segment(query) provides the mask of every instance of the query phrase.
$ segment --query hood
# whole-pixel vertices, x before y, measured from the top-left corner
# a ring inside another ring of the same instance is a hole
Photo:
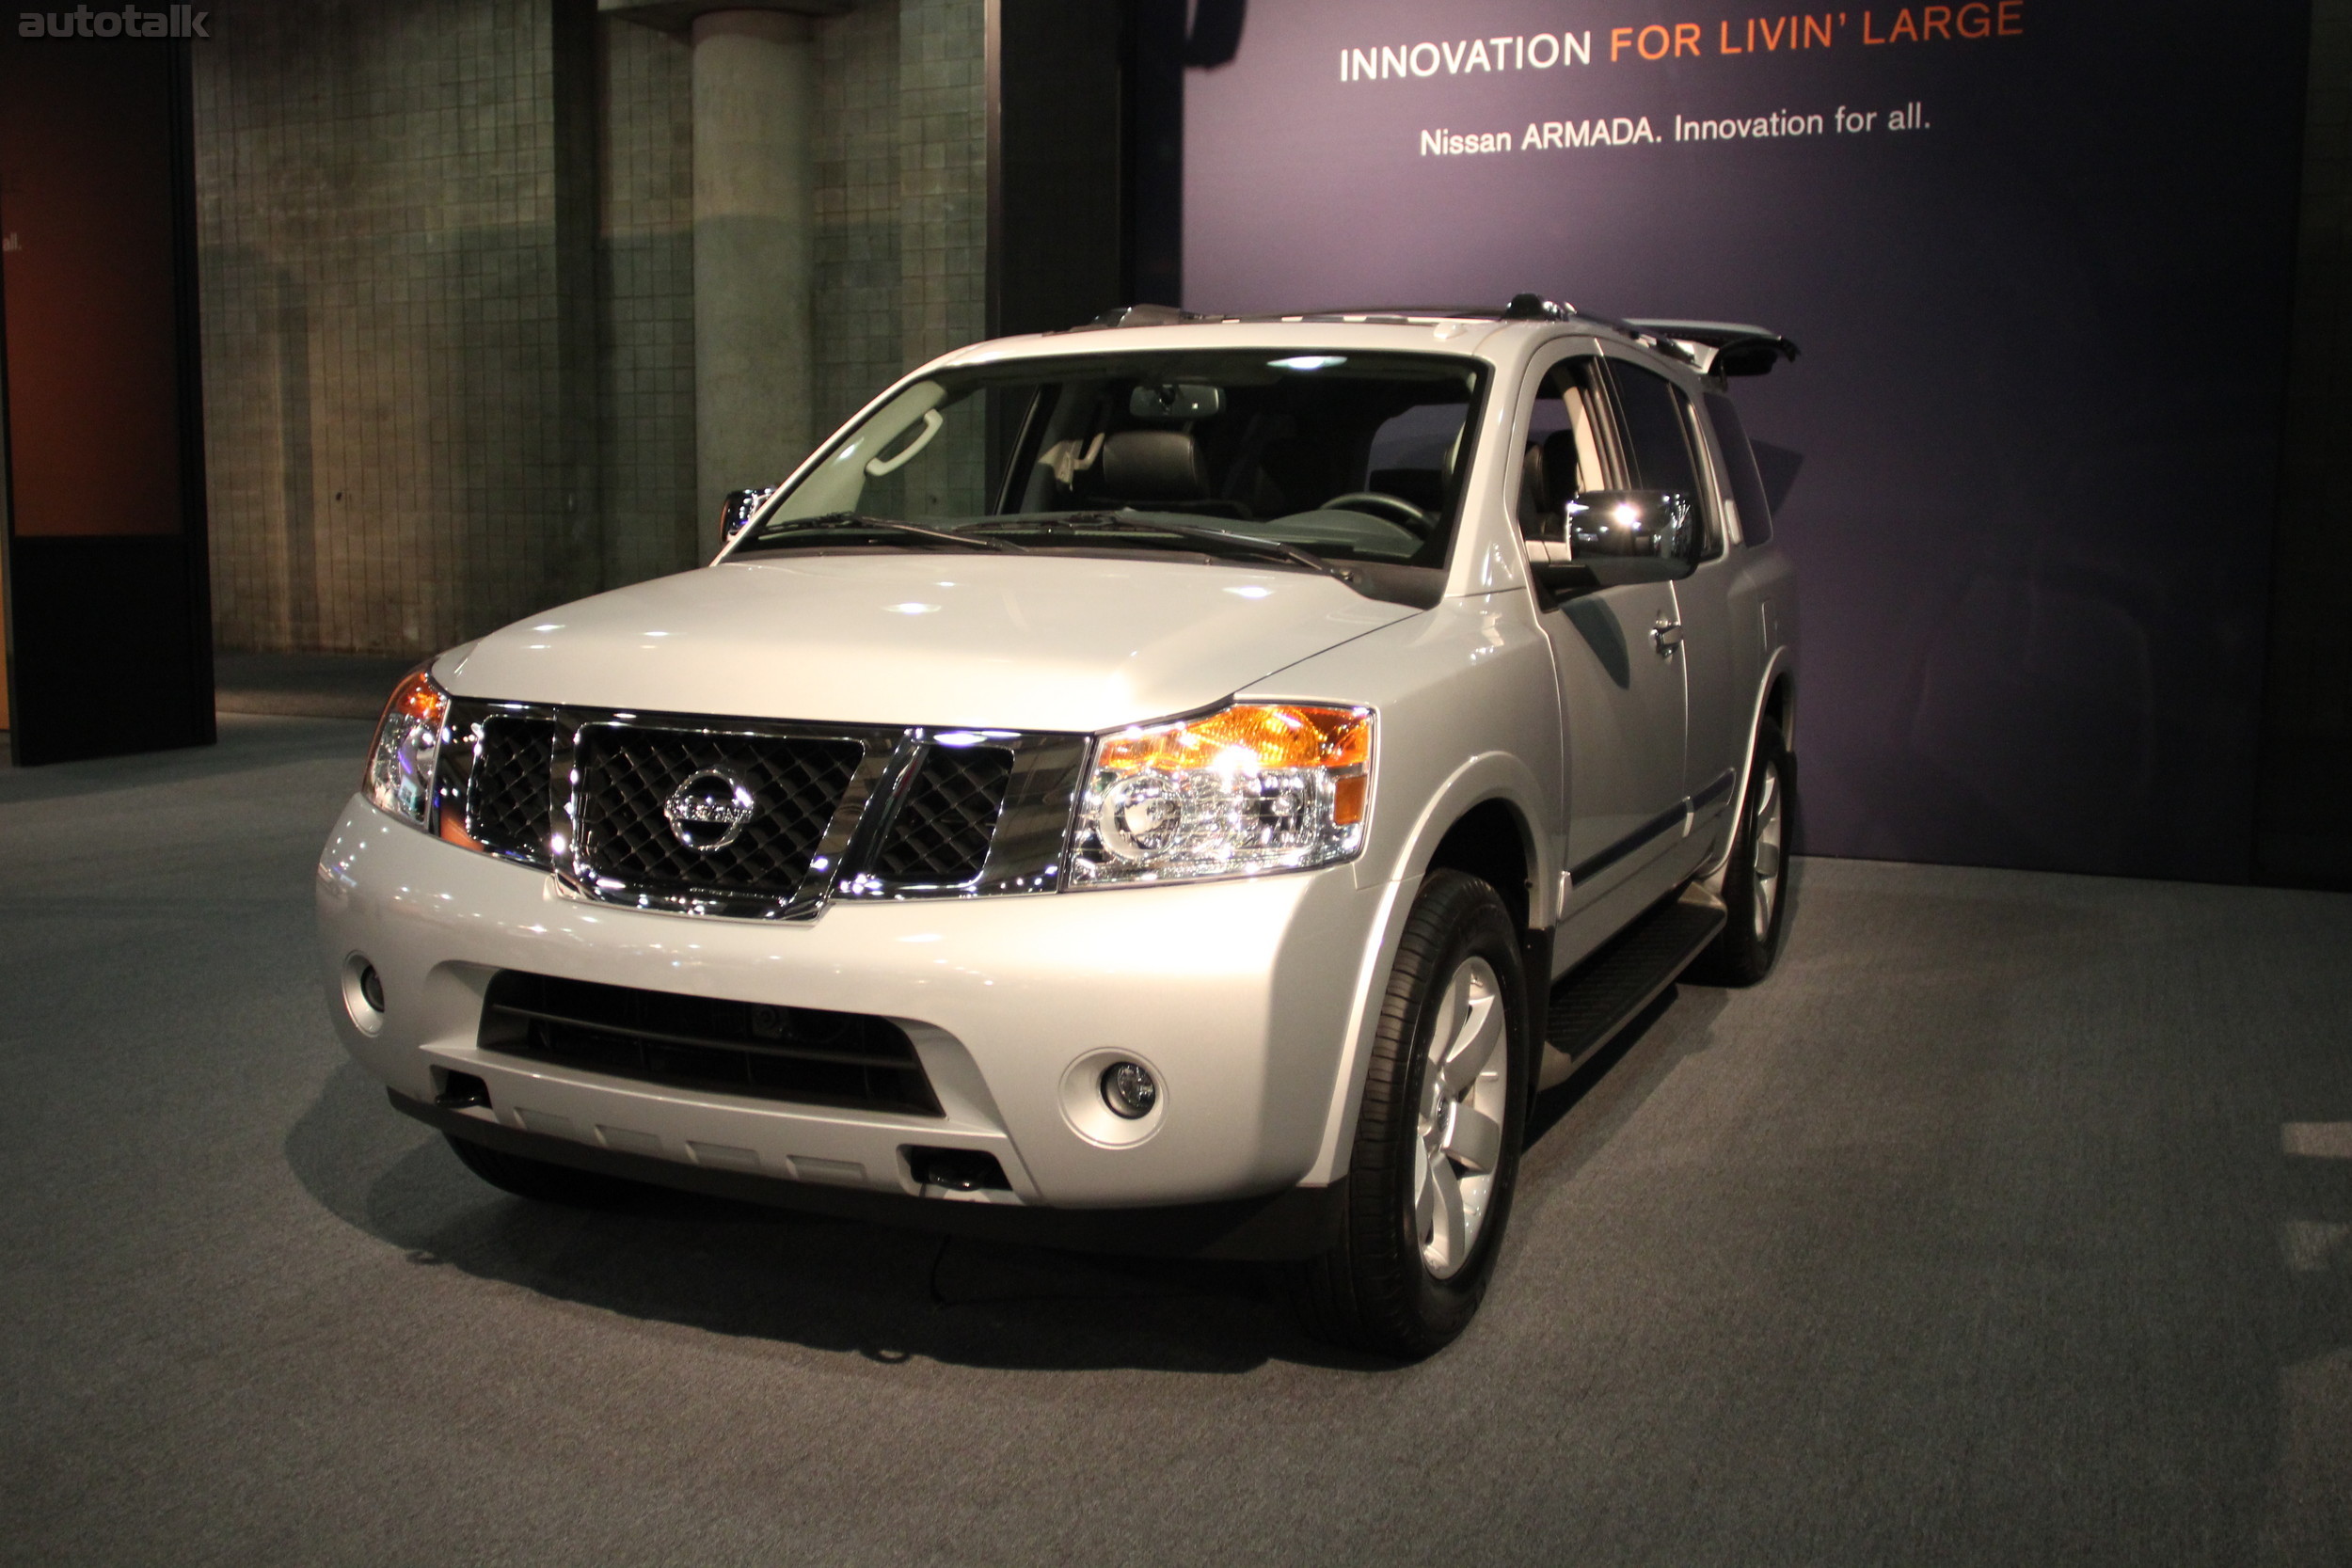
[[[439,661],[435,673],[455,694],[499,700],[825,721],[1090,732],[1203,707],[1299,660],[1414,613],[1410,608],[1364,598],[1338,581],[1304,572],[1174,561],[914,552],[734,561],[591,597],[510,626]]]

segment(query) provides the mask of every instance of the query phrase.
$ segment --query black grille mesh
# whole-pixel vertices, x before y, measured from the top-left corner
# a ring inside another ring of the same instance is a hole
[[[943,1113],[910,1037],[895,1022],[874,1016],[691,997],[508,971],[492,978],[478,1040],[483,1049],[680,1087],[715,1089],[753,1097],[939,1117]]]
[[[925,758],[877,859],[876,872],[889,881],[919,883],[961,883],[978,876],[983,868],[1012,768],[1012,753],[1005,749],[982,747],[933,747]]]
[[[865,752],[856,741],[753,736],[713,736],[674,731],[591,726],[580,734],[579,753],[580,856],[590,873],[620,881],[633,891],[664,893],[716,892],[787,899],[796,894],[827,826]],[[666,802],[680,785],[706,768],[725,773],[748,788],[755,801],[755,814],[726,848],[698,850],[681,844],[663,813]]]
[[[480,752],[470,776],[465,810],[469,834],[490,849],[546,864],[551,768],[557,731],[553,721],[515,716],[493,716],[482,721]]]

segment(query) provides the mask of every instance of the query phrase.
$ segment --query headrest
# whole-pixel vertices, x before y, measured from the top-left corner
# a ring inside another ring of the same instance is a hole
[[[1100,488],[1105,496],[1128,502],[1195,501],[1208,499],[1207,479],[1193,435],[1182,430],[1135,429],[1111,434],[1104,443],[1100,459]]]
[[[1545,453],[1540,443],[1531,441],[1524,451],[1519,491],[1519,511],[1523,516],[1532,516],[1542,513],[1549,507],[1550,491],[1546,480]]]
[[[1598,487],[1593,475],[1590,479],[1579,473],[1579,459],[1574,431],[1563,430],[1547,435],[1542,443],[1542,469],[1547,487],[1546,505],[1548,510],[1562,509],[1580,490]]]

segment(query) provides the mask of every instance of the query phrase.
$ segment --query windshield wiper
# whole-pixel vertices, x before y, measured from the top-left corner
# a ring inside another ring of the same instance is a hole
[[[1156,521],[1109,513],[1089,512],[1037,520],[1002,519],[977,526],[989,529],[1034,529],[1050,533],[1057,530],[1081,526],[1124,532],[1155,533],[1230,546],[1294,563],[1330,577],[1352,587],[1356,575],[1303,548],[1279,541],[1189,524]]]
[[[1025,546],[1004,540],[880,517],[850,511],[842,511],[810,516],[774,520],[765,523],[751,544],[754,547],[768,542],[771,531],[829,529],[847,530],[867,530],[906,534],[1006,553],[1026,553]]]

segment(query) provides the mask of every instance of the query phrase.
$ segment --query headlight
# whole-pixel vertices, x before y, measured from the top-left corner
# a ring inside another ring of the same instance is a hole
[[[449,695],[421,670],[405,678],[393,692],[376,732],[364,782],[365,794],[381,811],[428,828],[440,738],[450,707]]]
[[[1073,863],[1073,886],[1233,876],[1319,866],[1353,857],[1361,848],[1375,719],[1367,709],[1238,704],[1203,717],[1122,730],[1098,737],[1082,800]]]

